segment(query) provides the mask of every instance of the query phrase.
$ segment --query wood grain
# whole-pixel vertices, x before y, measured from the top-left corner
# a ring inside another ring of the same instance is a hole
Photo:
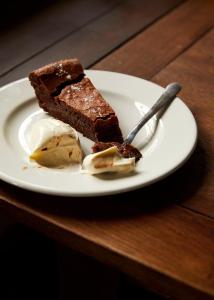
[[[112,61],[116,62],[115,56],[121,50],[122,67],[119,63],[116,68],[132,74],[144,74],[158,83],[164,85],[170,81],[179,80],[184,86],[182,96],[196,115],[199,126],[199,143],[196,151],[184,167],[168,178],[150,187],[129,193],[108,197],[83,199],[52,197],[33,193],[22,190],[5,183],[0,182],[0,206],[2,214],[7,214],[64,244],[74,249],[115,267],[139,280],[140,283],[153,291],[174,299],[214,299],[214,249],[213,191],[213,145],[212,138],[213,124],[212,120],[213,110],[212,100],[213,90],[213,58],[214,34],[211,30],[207,35],[191,47],[190,46],[214,24],[211,15],[213,5],[211,1],[189,1],[167,15],[138,36],[128,43],[97,65],[107,66]],[[75,51],[79,50],[85,63],[92,63],[137,33],[141,12],[133,12],[136,20],[129,14],[131,6],[121,5],[121,6],[94,22],[85,27],[86,31],[79,30],[77,35],[64,40],[44,53],[44,59],[59,56],[58,50],[65,54],[71,50],[74,41],[79,43]],[[2,78],[2,83],[22,75],[34,65],[43,61],[42,54],[30,60]],[[114,33],[111,32],[118,21],[118,15],[130,21],[130,30],[128,25]],[[142,29],[158,17],[155,13],[146,18],[146,23],[140,23]],[[157,45],[155,54],[153,49],[149,57],[149,50],[155,41]],[[84,36],[87,41],[91,40],[91,45],[81,41]],[[153,10],[148,3],[147,13]],[[128,58],[134,56],[130,66]],[[142,40],[146,48],[141,48]],[[177,42],[171,43],[172,37]],[[143,66],[138,65],[142,59]],[[190,48],[177,58],[188,47]],[[159,55],[159,60],[154,59]],[[95,32],[93,37],[93,27]]]
[[[69,35],[65,38],[54,45],[28,60],[15,68],[10,72],[1,77],[0,84],[1,85],[28,75],[30,71],[43,65],[61,58],[72,57],[78,57],[86,67],[93,63],[105,55],[150,24],[173,8],[181,2],[181,0],[164,0],[160,2],[155,0],[146,1],[130,0],[122,1],[122,2],[107,14],[106,14],[87,25]],[[20,48],[24,57],[29,58],[28,54]],[[8,61],[5,62],[13,65],[10,60],[3,58]],[[7,55],[6,49],[4,52]]]
[[[12,69],[17,65],[28,59],[69,34],[77,30],[95,18],[106,13],[119,3],[117,0],[101,1],[97,0],[87,1],[88,0],[62,1],[49,1],[45,0],[43,4],[39,2],[28,5],[22,1],[13,3],[14,7],[11,5],[8,6],[8,13],[5,7],[5,13],[7,16],[7,24],[5,20],[1,27],[0,42],[1,46],[0,51],[0,63],[1,67],[0,72],[0,76]]]
[[[70,247],[111,265],[133,276],[149,289],[166,296],[171,296],[175,299],[211,299],[214,294],[214,279],[213,275],[214,265],[213,253],[214,249],[213,235],[214,231],[214,220],[208,218],[172,204],[173,199],[169,198],[160,188],[160,183],[152,188],[144,189],[129,193],[108,197],[85,199],[77,198],[67,199],[50,197],[19,190],[15,187],[11,192],[10,185],[4,184],[2,200],[0,200],[0,206],[8,213],[14,214],[18,219]],[[158,204],[157,203],[157,190],[159,191]]]
[[[201,213],[214,217],[214,204],[213,199],[214,189],[212,172],[213,168],[213,146],[211,135],[213,124],[213,96],[214,92],[213,87],[213,49],[214,45],[212,33],[192,47],[177,59],[173,60],[204,33],[214,25],[214,1],[189,1],[181,6],[159,21],[125,45],[98,63],[92,68],[111,70],[128,73],[149,79],[166,86],[169,82],[176,81],[183,83],[183,89],[181,96],[193,112],[197,119],[199,127],[199,142],[195,153],[191,160],[184,166],[180,172],[172,176],[168,181],[172,183],[168,185],[173,197],[175,187],[178,181],[182,187],[184,182],[188,182],[180,200],[184,206],[189,207]],[[159,74],[164,74],[151,77],[172,61],[172,63]],[[153,41],[156,41],[156,47],[152,47]],[[194,11],[200,11],[200,14],[195,14]],[[193,182],[192,174],[195,174]],[[159,34],[164,31],[164,35]],[[173,71],[168,73],[168,69]],[[170,23],[170,29],[168,29]]]
[[[214,56],[213,52],[214,46],[214,30],[212,30],[202,39],[185,53],[175,60],[166,68],[154,77],[153,76],[153,81],[163,85],[167,84],[169,81],[178,81],[183,85],[183,89],[181,93],[181,97],[188,105],[194,114],[197,121],[199,133],[197,152],[189,167],[184,170],[183,174],[188,180],[190,186],[193,186],[200,176],[201,177],[200,186],[192,196],[185,199],[184,206],[195,210],[214,218],[214,161],[213,157],[214,151],[214,143],[213,136],[214,124],[213,120],[214,112],[213,98],[214,94],[214,86],[213,82],[214,76]]]
[[[175,10],[174,10],[164,18],[162,18],[149,28],[132,39],[127,43],[99,62],[92,68],[96,69],[107,70],[125,73],[148,79],[149,79],[156,74],[177,56],[190,46],[214,25],[214,1],[210,0],[191,0],[181,5]]]

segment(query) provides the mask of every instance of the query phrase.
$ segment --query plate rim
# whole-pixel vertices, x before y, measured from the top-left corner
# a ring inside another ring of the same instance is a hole
[[[136,183],[132,185],[125,187],[121,190],[117,189],[95,192],[97,191],[91,191],[87,194],[85,193],[68,191],[62,192],[64,191],[58,191],[56,195],[56,190],[52,190],[51,188],[35,184],[30,183],[16,177],[15,178],[5,173],[0,170],[0,179],[17,187],[33,192],[51,195],[67,197],[95,197],[110,195],[114,195],[119,193],[123,193],[141,188],[155,183],[162,180],[182,167],[193,153],[197,144],[198,136],[198,130],[196,121],[193,114],[187,105],[179,98],[178,98],[187,109],[192,118],[194,125],[195,133],[195,137],[194,142],[189,149],[188,154],[180,162],[177,166],[172,168],[166,172],[146,182]],[[160,85],[142,78],[122,73],[114,72],[110,71],[96,70],[85,70],[87,76],[91,73],[110,73],[124,76],[131,77],[138,80],[142,80],[147,83],[156,87],[163,89]],[[15,84],[17,84],[28,81],[28,77],[25,77],[9,83],[1,87],[0,88],[0,92],[5,89],[9,88]]]

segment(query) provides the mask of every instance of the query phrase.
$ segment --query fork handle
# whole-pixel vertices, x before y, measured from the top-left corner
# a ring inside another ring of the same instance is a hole
[[[181,85],[178,83],[170,83],[165,89],[163,93],[155,103],[150,109],[142,118],[137,124],[130,132],[125,140],[123,144],[131,144],[134,139],[136,135],[145,124],[148,121],[163,107],[169,105],[175,98],[181,89]]]

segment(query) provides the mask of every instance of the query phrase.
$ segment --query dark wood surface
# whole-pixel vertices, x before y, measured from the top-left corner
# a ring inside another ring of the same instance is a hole
[[[43,40],[39,39],[37,48],[43,49],[36,55],[32,57],[28,56],[29,51],[24,52],[26,57],[25,61],[20,64],[11,63],[11,59],[7,59],[3,56],[4,65],[6,70],[13,69],[12,72],[0,75],[0,83],[1,85],[17,79],[27,76],[31,70],[52,61],[54,61],[63,57],[78,57],[86,68],[93,64],[107,54],[148,26],[181,2],[181,0],[162,0],[161,2],[154,0],[147,1],[131,0],[125,0],[127,1],[122,1],[105,14],[97,18],[95,18],[90,22],[67,35],[64,39],[58,40],[58,35],[52,46],[45,48]],[[80,19],[82,19],[81,10],[78,15]],[[6,49],[4,53],[7,55],[9,49]],[[23,54],[22,48],[20,51],[22,56]],[[33,49],[35,52],[35,45],[33,45]],[[26,42],[22,39],[22,43]],[[109,1],[102,1],[105,3]],[[49,35],[47,31],[46,35]],[[19,58],[19,52],[17,56]],[[19,59],[21,62],[21,57]]]
[[[11,15],[11,6],[8,14],[8,18],[13,25],[13,19],[15,15],[22,13],[14,27],[3,24],[2,25],[0,41],[2,46],[0,59],[1,67],[0,76],[13,69],[13,68],[58,42],[74,32],[85,26],[89,23],[106,13],[119,3],[113,0],[107,1],[99,1],[95,0],[89,1],[85,0],[73,1],[47,1],[38,1],[37,6],[32,9],[30,5],[23,14],[23,5],[19,5],[24,1],[14,1],[13,13]],[[16,55],[11,55],[14,50],[14,44],[16,48]],[[81,18],[77,12],[77,11],[81,11]]]
[[[73,56],[79,57],[86,67],[127,73],[151,80],[161,85],[165,85],[171,81],[179,81],[183,86],[181,97],[190,108],[195,116],[199,127],[199,140],[195,151],[187,163],[179,170],[168,178],[150,187],[119,195],[86,199],[67,199],[36,194],[19,189],[0,181],[0,201],[1,213],[9,215],[23,223],[40,231],[57,241],[73,249],[117,268],[135,278],[150,290],[174,299],[214,299],[214,218],[213,136],[214,55],[214,4],[213,0],[171,1],[126,1],[91,1],[90,9],[85,1],[67,1],[47,3],[41,12],[35,12],[31,19],[27,18],[22,22],[18,20],[2,29],[4,33],[1,37],[1,50],[3,54],[0,59],[2,66],[0,80],[1,85],[27,75],[30,70],[57,58]],[[58,10],[59,16],[55,34],[49,31]],[[37,26],[40,21],[44,23],[44,32]],[[26,41],[28,45],[21,50],[20,45]],[[17,55],[12,51],[17,45]],[[69,18],[69,9],[73,17]]]

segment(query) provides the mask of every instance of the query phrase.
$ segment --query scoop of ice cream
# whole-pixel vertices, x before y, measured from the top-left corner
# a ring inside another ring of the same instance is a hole
[[[134,170],[135,166],[135,159],[134,157],[130,158],[123,158],[118,151],[118,147],[114,146],[102,151],[86,156],[83,162],[83,171],[87,173],[94,174],[104,173],[109,172],[124,173],[128,173]]]
[[[83,153],[81,149],[80,144],[77,133],[74,129],[67,124],[55,119],[51,118],[47,118],[36,121],[32,128],[29,142],[32,150],[29,158],[34,160],[38,163],[44,166],[49,167],[60,167],[74,163],[78,163],[82,161],[83,157]]]

